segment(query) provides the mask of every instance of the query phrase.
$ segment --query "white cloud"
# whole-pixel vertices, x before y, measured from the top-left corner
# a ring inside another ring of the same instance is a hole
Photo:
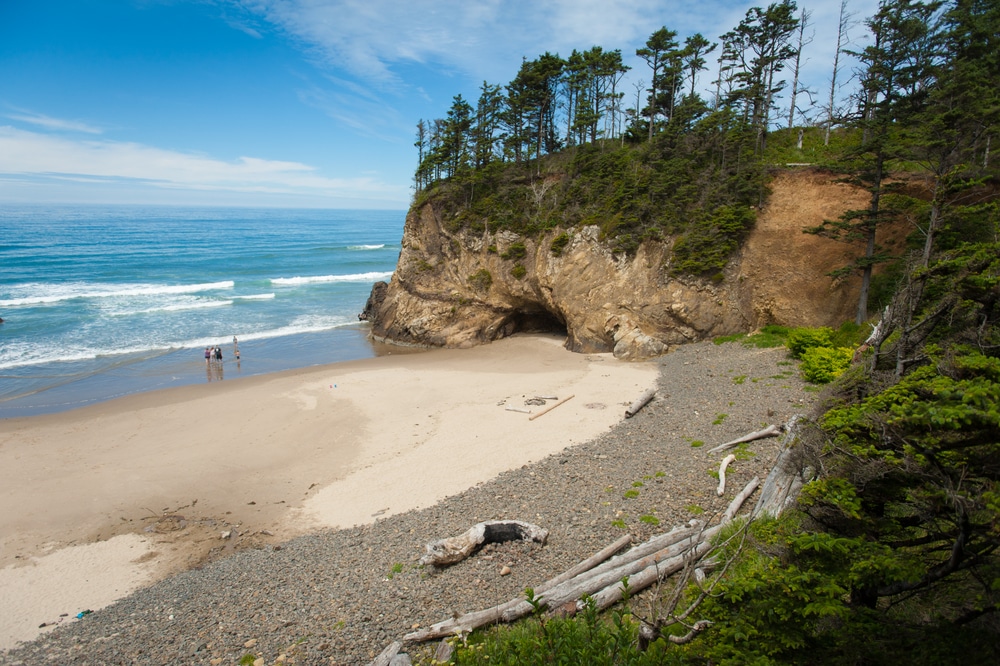
[[[333,178],[319,174],[315,168],[301,163],[242,157],[234,161],[225,161],[201,155],[177,152],[135,143],[100,140],[81,141],[27,131],[8,126],[0,126],[0,174],[42,177],[50,179],[117,179],[139,182],[159,188],[240,192],[260,192],[331,197],[362,197],[406,200],[407,194],[398,187],[388,185],[373,177]]]
[[[46,115],[36,113],[29,111],[18,109],[15,113],[11,113],[6,116],[10,119],[41,127],[48,130],[80,132],[92,134],[101,134],[103,130],[92,125],[78,121],[54,118]]]

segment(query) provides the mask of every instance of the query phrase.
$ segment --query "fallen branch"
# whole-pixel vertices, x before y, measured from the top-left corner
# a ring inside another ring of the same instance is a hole
[[[544,544],[548,535],[548,531],[535,525],[520,521],[485,521],[477,524],[461,535],[431,542],[425,546],[426,554],[420,558],[420,564],[440,566],[453,564],[467,557],[485,543],[496,543],[515,540],[533,541]]]
[[[702,558],[714,548],[711,542],[714,537],[739,510],[746,498],[750,496],[759,483],[758,479],[754,478],[747,485],[731,502],[718,525],[703,531],[692,547],[669,557],[654,561],[628,578],[628,588],[630,592],[638,592],[650,586],[654,583],[684,568],[687,564],[695,562]],[[602,610],[621,600],[624,595],[624,587],[620,579],[590,596],[598,610]],[[577,600],[577,609],[582,610],[585,604],[583,600]]]
[[[408,643],[418,643],[468,632],[485,625],[498,622],[505,611],[523,602],[523,598],[519,597],[504,604],[442,621],[422,630],[405,635],[403,640]],[[544,592],[604,562],[610,557],[630,543],[632,539],[631,535],[625,535],[589,558],[585,559],[569,570],[535,588],[536,593]]]
[[[719,482],[717,490],[717,496],[721,496],[725,493],[726,477],[725,475],[727,466],[735,460],[735,455],[729,453],[723,460],[720,465],[719,474]]]
[[[655,389],[650,389],[646,391],[627,408],[625,412],[625,417],[630,418],[640,411],[640,410],[654,398],[656,393]]]
[[[715,447],[707,451],[708,455],[724,451],[734,447],[742,443],[748,442],[764,438],[778,436],[784,431],[784,427],[780,425],[771,425],[761,430],[753,432]]]
[[[529,416],[529,421],[533,420],[545,414],[568,401],[576,395],[571,395],[559,401],[541,411],[536,414]]]

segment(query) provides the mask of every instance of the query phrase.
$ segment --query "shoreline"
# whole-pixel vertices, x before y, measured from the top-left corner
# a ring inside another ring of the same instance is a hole
[[[61,413],[144,392],[251,377],[375,357],[395,353],[413,352],[371,340],[367,324],[352,323],[329,330],[240,341],[242,357],[238,363],[233,359],[231,339],[218,342],[225,356],[223,365],[206,367],[200,346],[80,361],[53,362],[39,367],[17,367],[5,371],[5,380],[11,383],[0,398],[0,420]]]
[[[331,528],[362,525],[430,505],[567,447],[590,440],[620,420],[627,404],[657,381],[657,364],[619,362],[610,354],[575,354],[564,349],[561,335],[518,336],[467,350],[419,350],[214,383],[195,384],[136,394],[58,414],[0,420],[0,589],[7,619],[0,628],[0,650],[35,637],[62,614],[95,610],[145,585],[236,550],[274,545],[296,536]],[[575,397],[536,421],[505,406],[524,408],[525,397]]]

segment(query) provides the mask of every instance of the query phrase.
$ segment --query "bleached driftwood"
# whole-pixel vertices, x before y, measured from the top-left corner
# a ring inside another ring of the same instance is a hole
[[[733,518],[747,498],[752,494],[759,484],[759,480],[755,476],[729,504],[717,526],[703,530],[691,547],[686,550],[652,562],[643,569],[629,576],[628,585],[630,593],[641,591],[668,576],[679,571],[690,563],[698,561],[713,549],[712,540],[726,524]],[[590,596],[598,610],[605,609],[623,599],[624,589],[620,579]],[[581,599],[576,602],[578,610],[582,610],[586,603]]]
[[[576,395],[571,395],[559,401],[539,412],[530,416],[528,420],[533,420],[545,414],[568,401]]]
[[[453,564],[467,557],[485,543],[495,543],[516,540],[533,541],[544,544],[548,535],[548,531],[535,525],[520,521],[486,521],[477,524],[459,536],[437,540],[426,545],[426,553],[420,560],[420,564],[440,566]]]
[[[752,432],[748,434],[715,447],[707,451],[708,455],[728,450],[742,443],[748,442],[768,437],[778,436],[784,431],[784,427],[779,425],[771,425],[761,430]]]
[[[640,411],[640,410],[654,398],[656,393],[655,389],[649,389],[642,394],[639,398],[632,402],[625,412],[625,417],[630,418]]]
[[[402,647],[402,643],[399,641],[395,641],[389,645],[368,665],[371,666],[389,666],[396,657]]]
[[[799,429],[800,417],[796,416],[789,420],[783,439],[783,446],[771,470],[766,479],[756,506],[752,514],[754,518],[766,516],[777,517],[788,506],[795,501],[804,481],[801,471],[793,459],[793,445]]]
[[[468,632],[480,627],[498,622],[505,611],[525,601],[521,596],[504,604],[479,611],[466,614],[439,622],[430,627],[405,635],[403,640],[409,643],[418,643]],[[539,594],[554,587],[559,584],[593,568],[603,562],[629,544],[632,539],[631,535],[625,535],[589,558],[585,559],[569,570],[535,588],[535,593]]]
[[[609,556],[624,546],[629,538],[624,537],[592,557],[585,560],[571,570],[533,589],[537,602],[552,611],[574,601],[579,608],[581,596],[600,594],[601,603],[615,603],[607,599],[620,599],[622,577],[629,576],[629,588],[638,592],[668,573],[675,571],[692,557],[700,557],[710,550],[709,542],[721,526],[705,529],[703,525],[697,523],[692,526],[675,528],[668,533],[654,537],[622,554],[608,559]],[[534,607],[523,598],[517,598],[499,606],[445,620],[425,629],[408,634],[402,639],[408,643],[417,643],[471,631],[476,628],[501,621],[511,622],[531,613]],[[730,504],[722,519],[727,522],[738,510],[740,506],[760,482],[755,478]]]
[[[725,493],[726,479],[726,469],[730,463],[735,460],[735,455],[729,453],[723,460],[720,465],[719,472],[719,482],[717,490],[717,496],[721,496]]]
[[[520,408],[508,405],[509,406],[505,406],[505,411],[519,412],[522,413],[531,414],[531,410],[529,409]]]

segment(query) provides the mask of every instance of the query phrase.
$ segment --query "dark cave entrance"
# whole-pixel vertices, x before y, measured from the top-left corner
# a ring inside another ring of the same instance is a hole
[[[501,337],[507,337],[516,333],[546,333],[563,336],[569,335],[564,321],[547,310],[531,310],[517,310],[510,313],[501,327]]]

